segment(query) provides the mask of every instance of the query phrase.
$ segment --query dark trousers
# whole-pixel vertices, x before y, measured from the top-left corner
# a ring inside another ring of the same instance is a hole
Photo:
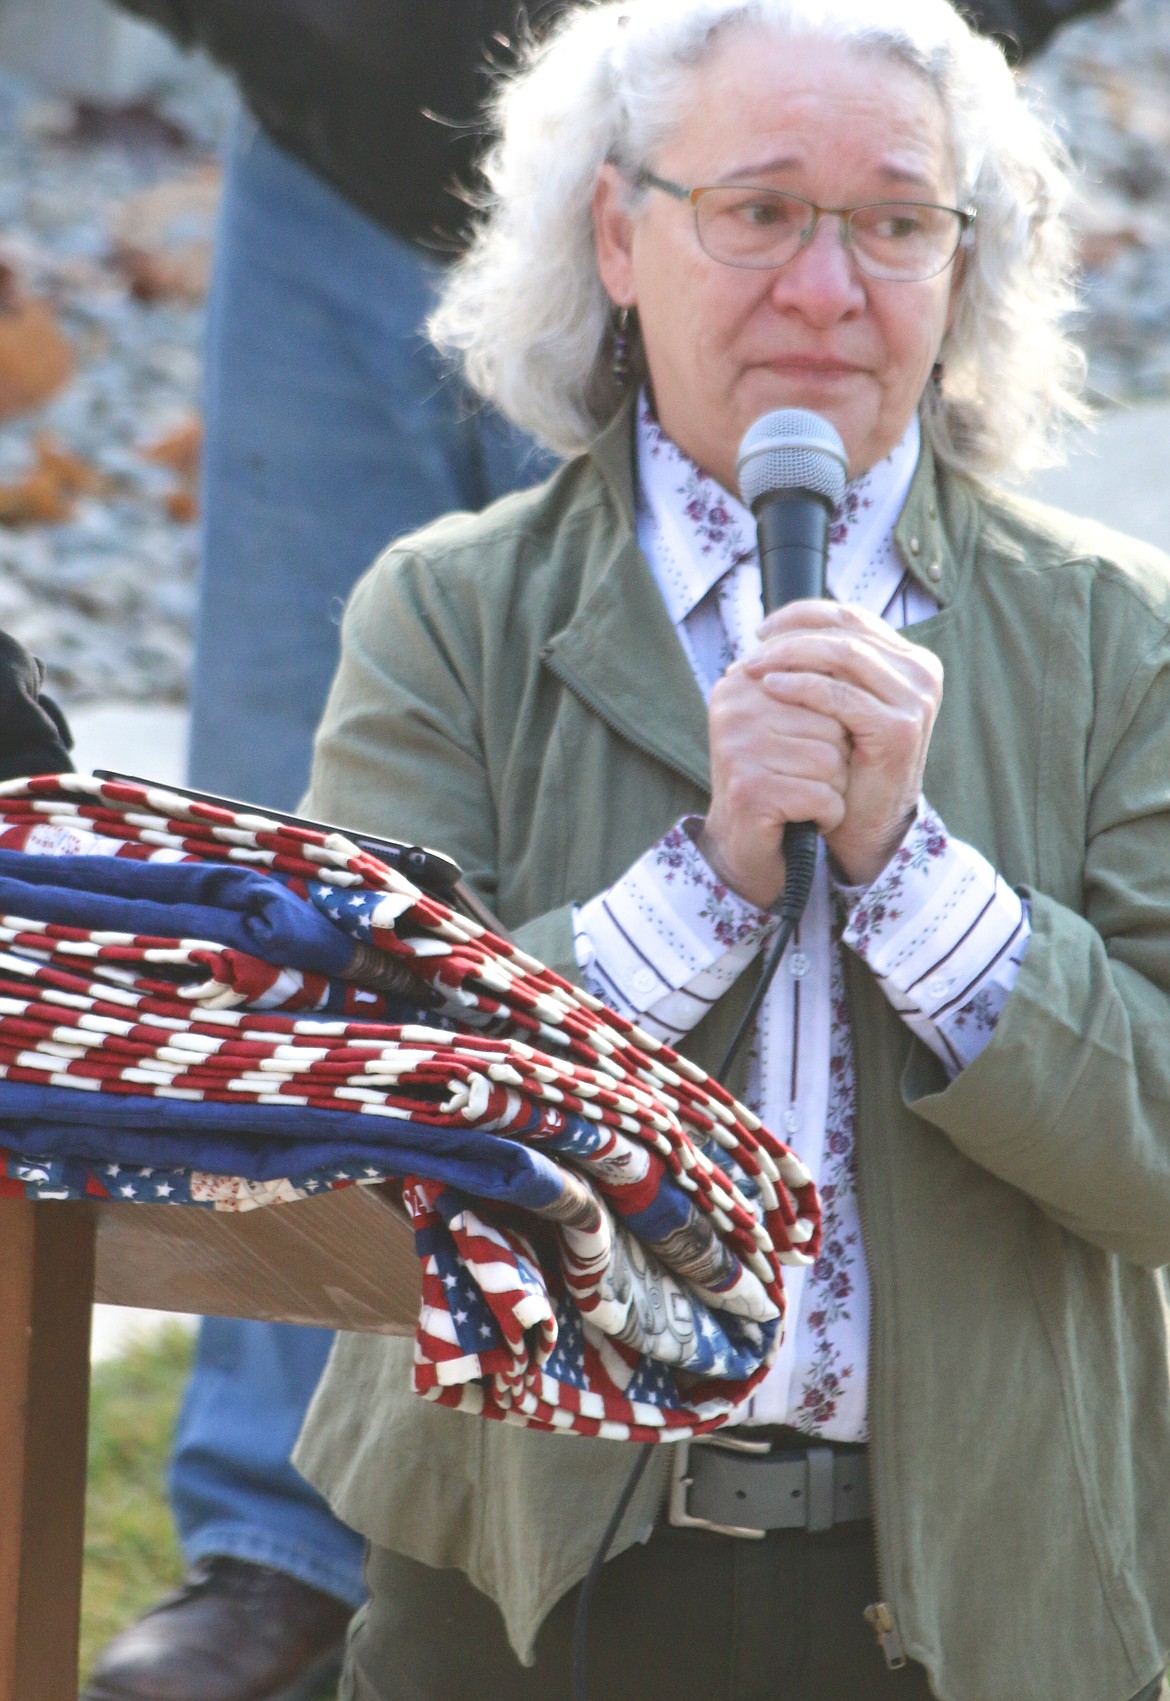
[[[922,1666],[890,1671],[862,1612],[877,1599],[872,1526],[863,1522],[816,1535],[783,1531],[754,1542],[660,1525],[649,1544],[635,1546],[604,1566],[590,1613],[589,1663],[590,1697],[600,1701],[778,1701],[782,1696],[817,1701],[926,1701],[931,1694]],[[520,1667],[507,1643],[498,1609],[456,1570],[435,1570],[375,1547],[366,1558],[370,1600],[353,1625],[342,1696],[349,1701],[569,1701],[576,1588],[558,1602],[539,1631],[534,1668]]]
[[[932,1693],[920,1664],[890,1671],[862,1612],[878,1598],[872,1526],[865,1522],[814,1535],[777,1531],[758,1542],[660,1526],[646,1546],[636,1545],[604,1566],[590,1616],[589,1693],[593,1701],[929,1701]],[[340,1701],[569,1701],[576,1588],[558,1602],[540,1629],[534,1668],[521,1668],[508,1646],[498,1609],[458,1571],[432,1569],[381,1548],[369,1548],[366,1575],[371,1597],[352,1624]],[[1156,1701],[1162,1686],[1157,1681],[1133,1701]]]

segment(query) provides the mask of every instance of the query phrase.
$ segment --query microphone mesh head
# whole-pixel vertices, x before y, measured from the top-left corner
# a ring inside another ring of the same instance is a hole
[[[737,456],[736,467],[742,501],[752,510],[767,495],[791,491],[807,491],[825,500],[835,509],[841,503],[846,483],[847,454],[839,434],[831,423],[807,409],[780,409],[761,416],[744,435]]]

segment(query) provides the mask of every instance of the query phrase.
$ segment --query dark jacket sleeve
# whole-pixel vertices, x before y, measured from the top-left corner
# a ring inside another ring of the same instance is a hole
[[[191,6],[183,0],[117,0],[121,8],[161,27],[183,47],[189,47],[195,44],[196,36]]]
[[[65,719],[57,705],[40,691],[44,666],[14,639],[0,631],[0,782],[32,774],[66,772],[73,767],[68,753],[72,740]]]
[[[493,66],[505,62],[519,30],[543,23],[565,0],[386,0],[119,0],[125,8],[162,26],[184,46],[200,46],[235,76],[244,99],[272,137],[378,222],[415,241],[450,248],[467,222],[466,201],[451,187],[470,182],[481,137],[478,118]]]
[[[1013,61],[1031,56],[1041,49],[1057,29],[1081,15],[1107,10],[1114,0],[964,0],[961,9],[978,30],[1001,39]]]

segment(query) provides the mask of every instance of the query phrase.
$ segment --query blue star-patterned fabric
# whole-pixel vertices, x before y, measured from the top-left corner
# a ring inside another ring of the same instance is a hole
[[[330,976],[344,974],[353,953],[345,935],[314,905],[295,895],[281,878],[250,869],[193,863],[131,862],[108,856],[48,857],[0,849],[0,915],[30,917],[60,925],[160,938],[179,938],[215,941],[269,961]]]

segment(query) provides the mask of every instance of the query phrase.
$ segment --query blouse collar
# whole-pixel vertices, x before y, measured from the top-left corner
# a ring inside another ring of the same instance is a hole
[[[640,535],[647,516],[669,547],[655,551],[651,564],[673,623],[680,626],[727,572],[756,559],[756,526],[752,513],[674,443],[656,422],[644,390],[638,400],[636,435],[637,485]],[[893,531],[906,499],[920,454],[920,427],[915,413],[898,445],[885,457],[848,486],[831,522],[826,579],[828,593],[839,601],[882,608],[891,592],[890,575],[901,576],[894,566]]]

